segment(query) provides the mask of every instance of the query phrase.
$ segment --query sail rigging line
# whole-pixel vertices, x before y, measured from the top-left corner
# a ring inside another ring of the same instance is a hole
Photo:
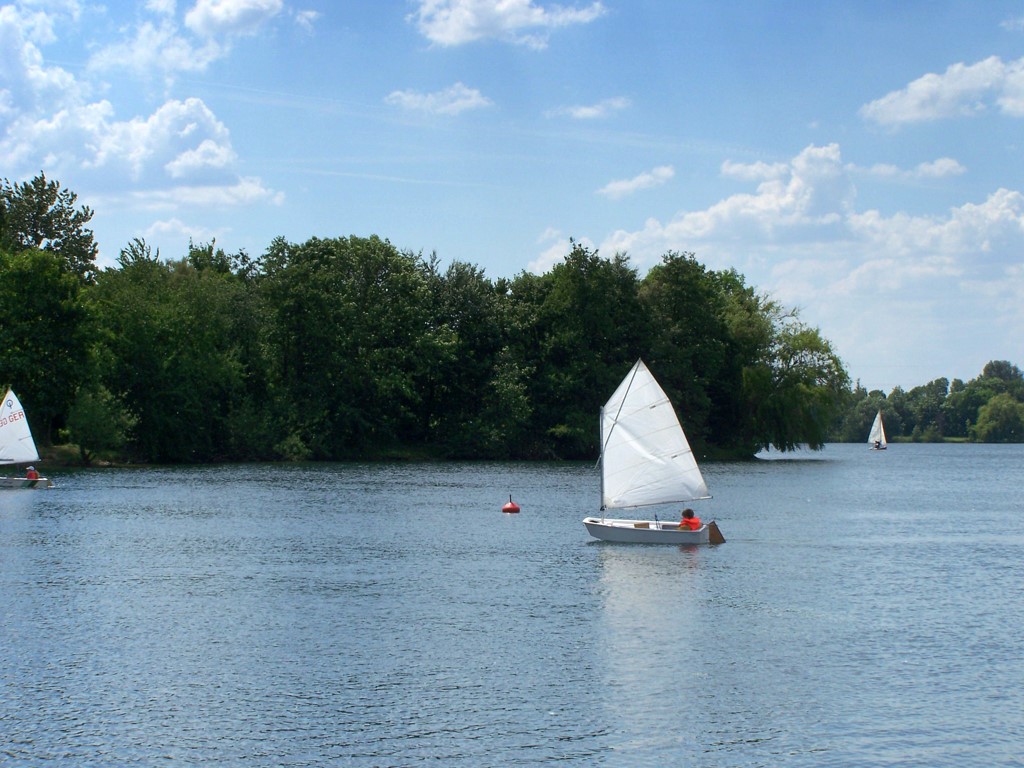
[[[613,420],[607,435],[602,435],[601,455],[603,456],[607,446],[607,442],[618,423],[619,418],[639,369],[639,365],[640,361],[638,360],[631,369],[629,382],[618,405],[618,409]],[[602,418],[605,410],[601,408]],[[652,404],[651,408],[656,407]]]
[[[618,405],[618,409],[613,420],[607,435],[601,435],[601,449],[596,466],[602,466],[604,458],[605,451],[612,433],[618,423],[619,417],[626,402],[628,394],[639,370],[640,359],[633,366],[629,375],[629,383]],[[604,519],[604,512],[607,508],[604,502],[604,474],[603,469],[600,473],[600,494],[601,502],[599,510],[602,512],[602,522]],[[604,408],[602,407],[600,413],[601,417],[600,424],[604,425]]]

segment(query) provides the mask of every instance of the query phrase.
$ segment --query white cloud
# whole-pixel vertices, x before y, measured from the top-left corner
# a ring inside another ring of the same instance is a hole
[[[648,189],[662,185],[674,177],[675,173],[671,165],[657,167],[630,179],[612,181],[596,192],[612,199],[618,199],[644,189]]]
[[[264,204],[280,205],[284,199],[283,195],[264,186],[260,179],[253,177],[242,177],[234,184],[182,186],[161,189],[139,190],[130,196],[136,205],[144,208],[178,210],[184,207],[189,207],[206,209],[213,207],[235,207],[243,205]]]
[[[171,16],[175,13],[176,8],[176,4],[175,0],[146,0],[145,5],[146,9],[158,15]]]
[[[984,111],[995,105],[1004,113],[1013,116],[1024,116],[1024,59],[1004,63],[999,57],[993,56],[972,65],[960,63],[952,65],[942,74],[929,73],[912,82],[904,89],[892,92],[862,107],[860,113],[865,119],[884,125],[895,125],[974,115]]]
[[[919,178],[941,178],[961,175],[966,172],[966,168],[953,158],[943,157],[931,162],[920,163],[913,171],[913,175]]]
[[[606,12],[602,2],[594,2],[581,8],[554,5],[547,8],[537,5],[531,0],[419,0],[419,8],[407,18],[415,22],[419,31],[433,43],[442,46],[454,46],[484,39],[495,39],[540,49],[546,47],[549,32],[557,28],[594,21]]]
[[[158,185],[169,178],[179,179],[186,175],[206,177],[209,170],[223,172],[226,167],[225,159],[234,157],[227,129],[200,99],[192,98],[183,101],[169,100],[147,118],[137,117],[127,121],[112,120],[112,107],[101,110],[82,110],[81,114],[69,117],[69,121],[80,134],[79,140],[71,145],[79,148],[78,161],[83,168],[117,170],[135,181]],[[63,134],[48,135],[49,130],[41,123],[37,133],[40,140],[58,143]],[[218,173],[226,183],[231,179],[230,173]]]
[[[236,159],[236,155],[230,145],[220,144],[210,139],[204,139],[197,147],[184,151],[164,166],[172,178],[195,177],[200,171],[211,169],[223,169],[231,166]]]
[[[526,270],[534,274],[544,274],[548,272],[555,266],[562,262],[572,249],[572,240],[570,236],[566,236],[559,230],[549,226],[537,240],[538,244],[545,247],[536,259],[528,263]],[[590,250],[595,250],[595,245],[588,237],[574,239],[577,243]]]
[[[184,16],[184,27],[180,25],[175,16],[176,4],[171,0],[150,0],[145,6],[156,18],[152,20],[143,20],[127,30],[124,39],[95,50],[89,61],[90,70],[100,73],[127,70],[142,78],[158,74],[171,83],[174,75],[183,72],[203,72],[212,63],[228,55],[239,38],[255,34],[284,10],[283,0],[199,0]],[[309,31],[319,14],[314,11],[293,12],[295,23]]]
[[[669,250],[691,250],[700,242],[733,242],[748,239],[757,242],[787,241],[798,242],[825,237],[834,237],[846,211],[851,208],[855,191],[842,163],[838,146],[834,144],[822,147],[810,146],[789,162],[785,174],[772,166],[746,166],[762,171],[764,180],[759,185],[755,194],[740,193],[720,201],[704,210],[681,212],[666,224],[650,218],[641,229],[633,232],[620,230],[610,235],[602,249],[616,251],[627,251],[649,262]],[[734,174],[744,166],[726,163],[728,170]]]
[[[721,167],[721,171],[724,176],[750,181],[756,181],[780,178],[789,172],[789,166],[784,163],[769,164],[759,161],[752,164],[738,163],[726,160]]]
[[[1024,17],[1016,17],[1018,18],[1009,19],[1001,22],[1000,26],[1004,29],[1015,32],[1024,31]]]
[[[305,10],[294,12],[295,23],[306,32],[312,32],[316,21],[322,16],[319,12],[311,10]]]
[[[90,60],[89,65],[92,70],[100,73],[126,69],[144,77],[157,72],[167,77],[180,72],[202,72],[213,62],[226,55],[228,48],[212,39],[208,39],[198,46],[179,33],[179,29],[173,20],[163,19],[157,24],[144,22],[138,26],[133,37],[122,42],[110,45],[96,52]]]
[[[965,173],[967,169],[955,159],[944,157],[933,161],[920,163],[912,169],[906,170],[891,164],[877,164],[866,170],[868,174],[878,177],[902,180],[914,180],[937,179],[961,175]],[[850,170],[855,171],[860,170],[854,166],[849,166]]]
[[[481,94],[478,90],[469,88],[459,81],[453,85],[441,91],[432,93],[421,93],[413,91],[394,91],[385,98],[386,103],[408,110],[434,114],[455,115],[468,110],[490,106],[492,102]]]
[[[196,243],[210,242],[222,234],[222,231],[216,231],[200,226],[187,224],[176,217],[168,219],[155,221],[143,231],[143,237],[148,241],[166,241],[173,238],[182,241],[191,240]]]
[[[1003,259],[1011,258],[1015,248],[1024,249],[1024,197],[1018,192],[1000,189],[981,204],[966,203],[943,217],[916,217],[900,213],[887,216],[876,210],[855,211],[856,191],[849,174],[857,168],[843,163],[838,145],[809,146],[780,169],[779,165],[724,163],[722,171],[741,178],[764,178],[754,193],[737,193],[701,210],[680,212],[667,223],[652,218],[635,231],[620,230],[609,235],[602,249],[628,252],[649,263],[668,250],[692,250],[708,247],[721,250],[738,241],[764,253],[777,250],[799,249],[872,254],[877,257],[927,259],[936,255],[950,259],[971,258],[976,264],[979,254],[996,253]],[[927,177],[960,172],[961,166],[947,157],[931,163],[923,163],[911,172],[887,170],[883,172]]]
[[[13,123],[25,112],[33,112],[46,108],[65,108],[80,102],[82,94],[87,90],[77,83],[73,75],[60,67],[46,65],[39,46],[53,43],[56,39],[54,31],[55,17],[41,12],[25,14],[13,5],[0,6],[0,61],[4,62],[0,69],[0,117],[4,118],[4,122]]]
[[[614,113],[630,107],[630,100],[623,97],[617,97],[603,100],[593,105],[577,105],[562,107],[547,112],[548,117],[566,115],[574,119],[588,120],[605,118]]]
[[[195,6],[185,14],[185,25],[198,35],[209,38],[220,36],[235,36],[253,34],[265,23],[281,12],[284,6],[282,0],[197,0]]]
[[[785,164],[723,164],[723,174],[758,184],[754,193],[737,192],[701,210],[684,210],[666,222],[651,217],[637,229],[612,231],[599,246],[602,253],[627,252],[637,267],[654,265],[667,251],[692,251],[713,269],[736,267],[756,289],[768,292],[786,306],[801,308],[805,320],[821,327],[842,355],[852,348],[858,356],[847,360],[853,375],[869,377],[875,386],[883,375],[891,384],[954,374],[949,368],[949,349],[976,350],[978,361],[970,357],[966,375],[995,355],[1013,354],[978,348],[976,340],[985,323],[998,322],[1018,349],[1016,330],[1024,320],[1024,270],[1020,255],[1024,250],[1024,193],[1000,188],[980,202],[966,202],[939,215],[925,216],[856,209],[856,191],[850,175],[864,170],[843,162],[838,145],[808,147]],[[961,166],[947,157],[906,171],[888,171],[907,178],[962,173]],[[919,362],[912,373],[901,368],[910,358]],[[935,345],[939,336],[949,344]]]
[[[119,119],[110,100],[88,100],[94,86],[57,67],[47,66],[35,40],[56,45],[63,20],[74,19],[78,7],[70,3],[64,15],[26,14],[13,6],[0,6],[0,57],[7,63],[0,71],[0,156],[4,158],[7,173],[14,177],[43,169],[51,176],[77,178],[81,195],[103,196],[103,189],[133,189],[142,195],[167,193],[183,205],[192,199],[241,204],[274,199],[276,194],[254,179],[240,179],[235,168],[237,160],[228,129],[199,98],[168,99],[149,114]],[[166,19],[157,24],[143,24],[137,28],[138,36],[129,44],[102,50],[86,74],[94,74],[104,67],[135,67],[144,70],[162,66],[180,70],[192,66],[202,66],[220,53],[218,48],[205,55],[176,34],[174,24]],[[157,14],[174,13],[173,2],[149,2],[146,7]]]

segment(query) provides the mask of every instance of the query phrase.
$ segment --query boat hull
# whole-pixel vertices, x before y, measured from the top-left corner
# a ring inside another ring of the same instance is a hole
[[[53,483],[48,478],[42,477],[35,479],[30,479],[22,477],[2,477],[0,480],[0,489],[45,489],[53,487]]]
[[[696,530],[682,529],[677,524],[657,521],[634,520],[588,517],[582,521],[590,534],[599,540],[612,542],[627,543],[698,544],[725,543],[715,521],[703,525]]]

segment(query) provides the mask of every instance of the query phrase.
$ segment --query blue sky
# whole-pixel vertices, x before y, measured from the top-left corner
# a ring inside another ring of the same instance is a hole
[[[181,258],[190,239],[259,256],[277,235],[298,242],[315,237],[380,235],[402,249],[480,265],[491,279],[547,270],[568,252],[570,236],[607,256],[624,251],[642,274],[668,251],[689,251],[712,269],[735,267],[751,284],[793,308],[832,341],[854,377],[870,388],[912,387],[942,377],[971,379],[993,358],[1024,363],[1024,1],[836,1],[526,0],[201,0],[104,3],[100,0],[25,0],[0,7],[0,175],[19,182],[45,171],[96,211],[92,223],[105,267],[134,237],[142,237],[165,258]]]

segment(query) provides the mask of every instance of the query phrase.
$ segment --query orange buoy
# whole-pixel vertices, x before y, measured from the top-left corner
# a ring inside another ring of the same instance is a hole
[[[509,502],[505,504],[502,508],[502,513],[520,513],[520,506],[512,501],[512,497],[510,494]]]

